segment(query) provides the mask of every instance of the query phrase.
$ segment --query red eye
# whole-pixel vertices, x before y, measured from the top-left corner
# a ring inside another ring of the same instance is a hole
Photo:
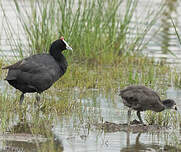
[[[62,35],[60,39],[63,40],[64,40],[64,37]]]

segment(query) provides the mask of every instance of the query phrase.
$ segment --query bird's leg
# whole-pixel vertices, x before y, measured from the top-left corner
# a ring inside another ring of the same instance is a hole
[[[38,94],[37,92],[36,97],[37,102],[41,101],[40,100],[40,96]]]
[[[137,111],[137,115],[139,119],[141,124],[143,124],[142,117],[141,119],[140,111]]]
[[[141,135],[141,133],[140,131],[136,138],[136,145],[139,145],[140,144],[139,139]]]
[[[38,92],[35,97],[36,97],[36,101],[35,106],[39,105],[40,99],[40,95],[39,97]]]
[[[22,93],[20,97],[19,105],[22,105],[24,98],[24,93]]]
[[[131,112],[131,108],[129,108],[128,111],[128,124],[130,127],[130,122]]]

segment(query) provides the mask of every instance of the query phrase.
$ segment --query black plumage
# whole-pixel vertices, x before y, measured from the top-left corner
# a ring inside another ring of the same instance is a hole
[[[124,89],[120,90],[120,96],[122,97],[124,105],[127,105],[125,106],[129,107],[128,114],[128,123],[130,123],[131,109],[135,110],[137,111],[137,115],[141,123],[143,123],[140,113],[142,111],[151,110],[156,112],[160,112],[166,109],[170,109],[173,108],[176,110],[177,110],[175,101],[170,99],[167,99],[162,101],[157,93],[155,92],[151,89],[144,86],[129,86]]]
[[[63,38],[62,36],[61,38],[57,40],[52,43],[49,50],[49,54],[46,53],[42,54],[37,54],[26,58],[12,65],[3,68],[3,69],[7,69],[9,70],[6,78],[4,79],[8,81],[8,83],[11,85],[22,92],[22,94],[20,98],[20,104],[22,104],[24,98],[24,94],[27,93],[32,93],[34,92],[41,93],[51,87],[51,85],[61,77],[66,71],[68,65],[66,59],[62,53],[62,51],[68,49],[68,50],[72,50],[72,49]],[[37,100],[39,99],[37,96]]]

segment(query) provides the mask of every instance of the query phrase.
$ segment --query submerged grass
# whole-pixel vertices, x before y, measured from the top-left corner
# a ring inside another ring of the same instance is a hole
[[[117,59],[117,62],[115,59],[114,63],[107,65],[100,65],[94,66],[86,65],[74,64],[70,65],[67,72],[64,76],[62,80],[57,82],[54,87],[61,88],[72,88],[76,86],[77,87],[83,89],[96,88],[106,90],[112,89],[116,89],[120,86],[123,87],[128,85],[132,85],[141,84],[151,87],[157,86],[159,89],[159,85],[166,86],[168,86],[171,82],[169,72],[171,69],[168,65],[164,65],[163,62],[161,62],[155,63],[154,60],[146,57],[130,56],[122,56]],[[163,80],[168,79],[168,82]]]
[[[177,120],[177,113],[169,110],[167,111],[165,111],[157,113],[152,111],[147,111],[145,117],[146,122],[150,125],[156,125],[154,124],[166,127],[171,126],[177,128],[178,126],[178,121],[180,120]]]

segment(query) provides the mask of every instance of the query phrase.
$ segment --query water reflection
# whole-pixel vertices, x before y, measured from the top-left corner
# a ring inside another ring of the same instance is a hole
[[[141,133],[137,133],[139,134],[137,136],[134,144],[130,144],[130,133],[127,133],[127,147],[124,148],[120,151],[123,152],[131,152],[135,151],[133,152],[148,151],[153,151],[161,149],[161,146],[157,144],[151,144],[153,143],[147,144],[142,143],[138,140],[140,140]]]
[[[4,151],[25,152],[37,152],[38,150],[43,151],[54,151],[61,152],[65,149],[63,147],[62,140],[58,138],[57,137],[57,136],[53,134],[52,129],[51,131],[53,122],[51,121],[48,122],[47,116],[43,114],[42,113],[41,111],[37,111],[33,114],[22,108],[18,113],[13,113],[6,122],[6,126],[5,131],[0,133],[0,150]],[[54,117],[50,115],[49,116],[51,120]]]
[[[63,144],[61,139],[57,138],[56,139],[56,135],[52,144],[54,145],[54,148],[55,152],[63,152],[64,150]]]
[[[64,146],[63,148],[62,141],[60,140],[55,138],[54,140],[46,142],[39,143],[33,142],[32,143],[30,142],[19,141],[11,140],[6,140],[2,142],[0,142],[1,146],[0,147],[0,151],[3,152],[1,151],[5,152],[3,151],[10,152],[37,152],[38,150],[41,151],[48,151],[63,152],[64,150]]]
[[[4,142],[3,143],[3,147],[1,149],[2,151],[11,152],[37,152],[37,147],[35,143],[20,142],[18,141],[6,141]]]
[[[120,151],[123,152],[139,152],[146,151],[144,152],[151,151],[160,151],[158,152],[165,151],[163,152],[168,151],[180,151],[180,149],[179,149],[175,146],[168,145],[164,145],[162,146],[161,144],[157,144],[151,141],[149,144],[145,144],[144,142],[144,138],[141,143],[141,140],[140,142],[141,134],[142,133],[138,133],[136,139],[135,138],[135,143],[131,144],[130,143],[130,133],[127,133],[127,146],[121,149]]]

